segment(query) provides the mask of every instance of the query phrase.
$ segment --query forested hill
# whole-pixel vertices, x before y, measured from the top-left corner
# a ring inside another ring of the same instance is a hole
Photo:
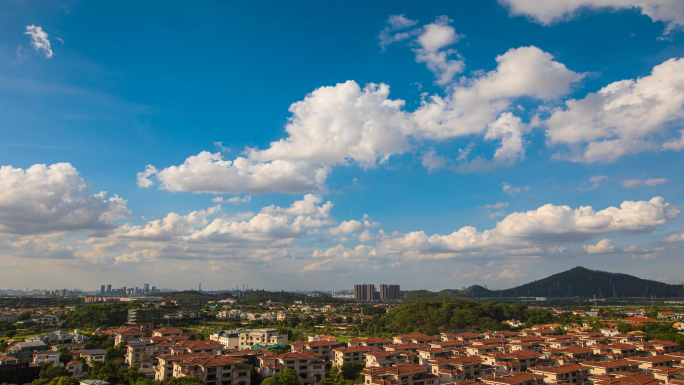
[[[455,297],[481,298],[512,297],[594,297],[600,298],[643,297],[650,297],[654,295],[660,297],[682,297],[682,285],[672,285],[657,281],[642,279],[631,275],[593,270],[582,267],[576,267],[542,279],[509,289],[499,290],[490,290],[479,285],[475,285],[463,290],[443,290],[437,293],[425,291],[406,292],[406,298],[440,297],[438,296]]]

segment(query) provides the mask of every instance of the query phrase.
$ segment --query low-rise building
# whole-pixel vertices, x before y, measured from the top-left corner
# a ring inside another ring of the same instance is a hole
[[[36,365],[47,364],[54,366],[59,366],[61,361],[59,361],[61,353],[57,351],[47,350],[46,351],[34,352],[32,363]]]
[[[350,347],[362,346],[369,347],[374,347],[382,350],[384,346],[392,343],[392,341],[388,339],[382,338],[373,337],[371,338],[364,338],[366,339],[358,338],[353,338],[347,341],[347,345]]]
[[[100,363],[104,362],[106,355],[106,350],[102,349],[90,349],[88,350],[84,350],[80,351],[80,357],[85,358],[88,365],[92,365],[94,363]]]
[[[417,350],[418,357],[420,365],[428,365],[429,360],[437,358],[449,358],[452,354],[452,350],[447,348],[422,348]]]
[[[460,341],[468,342],[472,340],[481,339],[483,338],[483,335],[476,333],[467,332],[463,333],[454,334],[448,333],[441,333],[441,340],[445,342],[457,340]]]
[[[526,372],[529,367],[538,366],[541,354],[533,351],[518,350],[507,353],[495,352],[483,355],[481,357],[484,363],[495,367],[497,376],[501,377],[520,372]]]
[[[438,376],[429,372],[428,366],[405,364],[382,368],[374,367],[366,368],[360,373],[364,378],[364,385],[387,385],[391,384],[414,385],[440,385],[440,380]]]
[[[240,345],[239,333],[232,331],[218,331],[211,334],[209,339],[212,341],[216,341],[223,345],[227,349],[238,349]]]
[[[88,341],[90,338],[87,336],[79,333],[78,328],[72,333],[65,332],[61,330],[46,334],[30,337],[25,339],[26,342],[37,341],[42,341],[49,344],[52,343],[70,343],[72,342],[79,343]]]
[[[631,344],[617,343],[613,343],[611,344],[596,344],[590,347],[592,348],[594,354],[600,354],[607,355],[613,359],[626,358],[640,354],[637,351],[636,346]]]
[[[594,361],[587,361],[582,363],[582,365],[588,367],[591,375],[612,375],[619,372],[635,372],[639,371],[639,364],[635,363],[635,362],[622,359],[613,360],[600,362]]]
[[[243,364],[245,360],[240,358],[222,356],[222,357],[199,359],[201,358],[188,359],[181,361],[173,362],[173,377],[195,376],[206,383],[206,385],[250,385],[250,374],[251,368]]]
[[[646,373],[650,373],[652,368],[667,367],[672,367],[673,365],[681,363],[682,359],[681,357],[678,357],[666,355],[657,355],[659,356],[639,357],[630,357],[629,361],[639,364],[639,369]]]
[[[486,376],[479,379],[483,384],[490,385],[541,385],[545,383],[544,380],[546,376],[532,373],[524,372],[519,373],[511,374],[503,376]]]
[[[132,341],[127,344],[127,352],[125,360],[126,364],[130,366],[136,366],[140,372],[144,373],[148,377],[153,377],[155,373],[155,367],[158,362],[157,357],[161,355],[167,355],[171,353],[172,343],[166,342],[153,343],[146,341]]]
[[[72,362],[68,362],[65,369],[69,375],[75,378],[79,378],[83,377],[83,363],[79,361],[70,361]]]
[[[143,322],[141,323],[131,323],[127,324],[127,328],[129,329],[133,329],[138,330],[146,334],[150,334],[152,331],[154,327],[154,323],[148,322]]]
[[[8,355],[18,358],[20,362],[21,361],[32,358],[34,353],[47,350],[47,344],[42,341],[31,341],[27,342],[18,342],[13,345],[9,348]]]
[[[335,356],[333,349],[335,349],[343,347],[343,344],[337,341],[322,341],[318,341],[302,342],[300,341],[291,343],[292,350],[297,351],[308,352],[320,355],[324,361],[331,361]]]
[[[590,375],[589,371],[589,367],[577,364],[564,364],[562,365],[546,367],[542,366],[538,366],[529,368],[529,372],[539,375],[547,376],[545,382],[549,384],[576,384],[581,385],[587,383]]]
[[[342,367],[343,364],[347,362],[364,362],[365,358],[364,354],[368,352],[375,351],[381,351],[377,348],[373,347],[359,346],[355,346],[357,347],[337,348],[333,349],[334,353],[333,366],[338,367]]]
[[[579,363],[590,360],[593,354],[593,349],[577,346],[567,346],[559,349],[550,348],[543,351],[547,354],[547,358],[556,357],[564,357],[568,359],[563,361],[570,363]]]
[[[429,345],[412,343],[404,343],[402,344],[388,344],[383,346],[383,349],[387,351],[396,351],[401,350],[415,352],[417,353],[418,349],[431,347]]]
[[[49,327],[59,327],[63,325],[64,321],[60,320],[58,316],[49,315],[45,315],[45,316],[34,318],[30,320],[30,322],[39,325],[41,325]]]
[[[274,355],[266,355],[259,357],[260,366],[259,370],[262,377],[276,377],[285,368],[292,368],[298,375],[302,384],[314,384],[322,380],[329,372],[331,365],[330,361],[324,361],[321,355],[313,353],[296,352]]]
[[[0,356],[0,365],[10,365],[17,364],[19,361],[16,357],[6,356]]]
[[[415,344],[427,344],[430,342],[440,341],[440,336],[433,336],[427,335],[420,333],[409,333],[411,334],[400,335],[393,337],[393,343],[396,344],[414,343]]]
[[[154,330],[153,329],[152,336],[155,337],[162,337],[177,336],[184,335],[184,333],[182,329],[178,328],[162,328]]]
[[[212,357],[216,356],[218,351],[224,349],[223,345],[216,341],[209,341],[205,340],[203,341],[181,341],[177,343],[171,347],[171,354],[201,353],[205,353],[211,355]]]
[[[440,358],[429,361],[430,372],[443,378],[443,374],[448,376],[452,376],[456,374],[462,375],[461,380],[472,380],[480,377],[489,376],[493,376],[495,373],[495,367],[483,363],[483,360],[479,357],[455,356],[454,357],[447,359]],[[456,378],[445,382],[459,382]]]
[[[287,345],[287,335],[281,335],[277,329],[258,329],[239,334],[239,348],[250,349],[256,345],[264,347],[281,344],[279,345],[283,346]]]
[[[161,355],[156,357],[158,362],[154,369],[155,371],[155,381],[160,382],[169,377],[173,377],[173,362],[180,362],[185,360],[198,359],[207,359],[212,358],[211,355],[204,353],[184,353],[186,354],[166,355]]]
[[[396,364],[412,364],[414,365],[419,363],[418,358],[418,354],[414,352],[398,350],[396,351],[379,351],[375,350],[364,353],[365,359],[366,367],[378,367],[383,368],[392,366]]]
[[[135,341],[145,337],[145,333],[139,330],[130,329],[132,330],[124,330],[117,333],[115,339],[115,345],[118,345],[122,343],[126,343],[129,341]]]

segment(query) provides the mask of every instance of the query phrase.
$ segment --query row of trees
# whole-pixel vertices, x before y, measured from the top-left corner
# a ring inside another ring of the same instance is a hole
[[[459,329],[494,330],[506,330],[511,328],[502,321],[513,319],[525,321],[531,324],[549,322],[552,318],[548,311],[541,309],[529,309],[523,305],[492,302],[481,302],[456,299],[457,300],[433,301],[425,301],[406,304],[384,316],[376,316],[368,326],[368,330],[373,334],[384,333],[390,335],[402,333],[419,332],[434,334]]]

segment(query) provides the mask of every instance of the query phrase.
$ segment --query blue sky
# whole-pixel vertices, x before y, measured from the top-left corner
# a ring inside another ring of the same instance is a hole
[[[428,2],[246,2],[242,3],[10,1],[0,4],[0,166],[0,287],[59,287],[140,286],[144,281],[160,287],[220,289],[245,284],[267,289],[343,289],[360,282],[397,283],[408,289],[458,288],[476,283],[505,288],[576,266],[628,273],[672,283],[681,281],[681,245],[684,241],[681,120],[684,115],[683,6],[675,0],[655,0],[645,6],[622,1],[595,3],[557,0],[535,5],[522,0]]]

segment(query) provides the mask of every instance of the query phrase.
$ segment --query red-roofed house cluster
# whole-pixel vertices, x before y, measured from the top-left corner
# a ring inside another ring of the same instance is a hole
[[[195,376],[210,385],[250,385],[250,363],[264,377],[276,377],[287,367],[298,373],[301,385],[313,385],[329,375],[332,367],[340,367],[349,362],[366,364],[362,374],[364,385],[442,385],[447,384],[470,385],[566,385],[684,385],[684,352],[676,343],[656,340],[646,342],[640,334],[631,334],[584,332],[580,329],[556,336],[553,331],[557,325],[541,325],[519,331],[448,333],[436,336],[414,333],[387,338],[352,338],[343,343],[333,336],[316,336],[308,341],[289,342],[290,352],[278,354],[271,350],[274,346],[288,346],[287,336],[280,335],[276,329],[265,329],[242,332],[221,331],[214,334],[211,340],[193,341],[180,329],[165,328],[153,330],[146,324],[99,333],[126,343],[128,347],[126,362],[159,381],[169,377]]]

